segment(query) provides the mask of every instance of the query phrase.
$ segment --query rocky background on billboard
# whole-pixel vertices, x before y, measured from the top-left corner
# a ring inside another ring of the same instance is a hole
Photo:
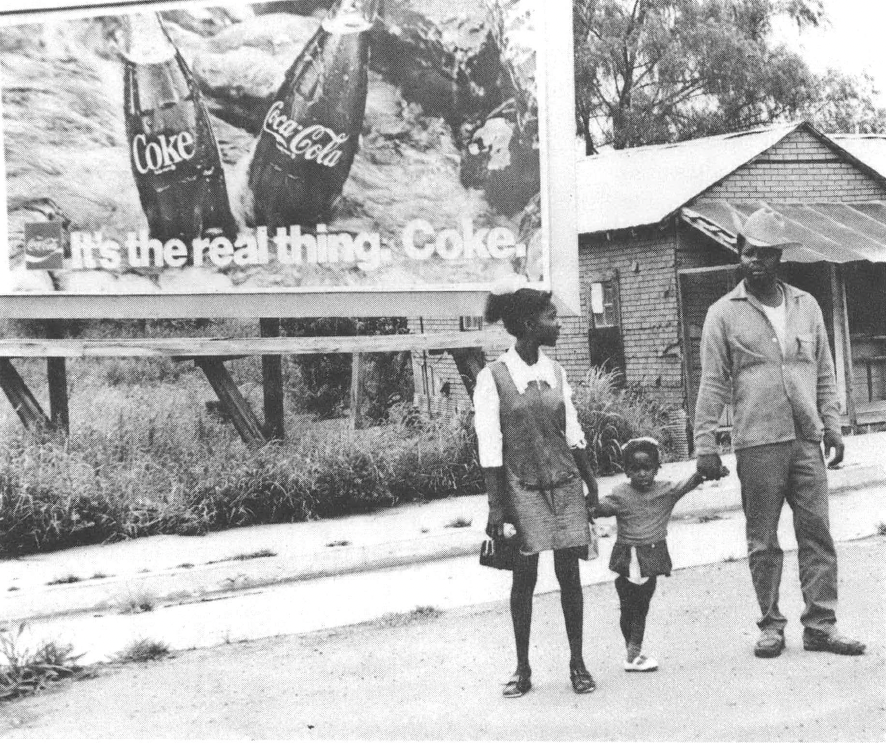
[[[13,271],[15,285],[0,290],[98,292],[221,291],[239,288],[351,285],[397,286],[490,281],[513,270],[540,279],[539,156],[534,52],[526,32],[527,0],[386,0],[383,15],[372,30],[369,90],[360,148],[329,227],[330,231],[376,230],[395,251],[394,262],[369,274],[345,265],[250,266],[221,269],[194,267],[166,270],[128,268],[121,271]],[[10,241],[13,269],[21,266],[25,223],[60,218],[72,230],[117,233],[146,228],[129,162],[123,113],[121,66],[115,45],[120,19],[106,18],[4,28],[0,33]],[[234,212],[242,230],[247,223],[246,177],[257,134],[286,71],[317,28],[331,2],[322,0],[294,0],[253,5],[166,11],[161,14],[168,31],[200,86],[220,148]],[[459,227],[467,216],[478,228],[505,225],[530,246],[529,258],[503,262],[408,261],[397,250],[402,227],[412,219],[427,218],[437,230]]]

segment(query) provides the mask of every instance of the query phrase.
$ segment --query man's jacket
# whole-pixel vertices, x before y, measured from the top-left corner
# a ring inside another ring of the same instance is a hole
[[[824,428],[840,431],[839,405],[828,339],[820,307],[810,294],[779,281],[787,305],[785,352],[758,299],[748,292],[743,280],[738,286],[711,306],[704,324],[701,343],[702,372],[695,416],[695,441],[697,454],[718,453],[715,433],[724,405],[732,401],[734,408],[732,444],[735,449],[799,439],[821,441]]]

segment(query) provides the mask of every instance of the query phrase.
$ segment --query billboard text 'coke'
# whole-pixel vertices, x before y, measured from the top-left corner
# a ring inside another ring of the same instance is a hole
[[[231,211],[217,143],[195,81],[183,58],[168,36],[159,16],[155,14],[131,15],[127,20],[127,42],[122,54],[124,67],[124,100],[127,137],[132,170],[151,236],[165,242],[173,237],[188,242],[200,236],[220,234],[234,240],[237,230]]]
[[[322,22],[320,27],[291,66],[266,115],[249,170],[249,186],[252,192],[254,223],[271,227],[300,224],[311,225],[326,218],[341,193],[357,151],[366,105],[369,52],[369,32],[375,19],[379,0],[340,0]]]

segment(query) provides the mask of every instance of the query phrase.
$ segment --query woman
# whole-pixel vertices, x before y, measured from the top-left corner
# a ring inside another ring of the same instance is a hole
[[[541,352],[540,346],[555,346],[559,333],[559,321],[549,293],[523,287],[513,292],[490,295],[485,316],[488,322],[502,321],[516,342],[506,353],[479,373],[474,397],[475,424],[490,508],[487,535],[504,539],[506,523],[514,525],[521,549],[514,569],[510,603],[517,651],[517,670],[504,687],[505,697],[519,697],[531,689],[531,671],[528,656],[533,597],[540,551],[552,550],[571,655],[569,666],[572,688],[579,694],[592,692],[596,687],[582,657],[583,596],[577,560],[589,558],[588,510],[597,504],[597,488],[585,450],[584,438],[571,397],[571,390],[561,366]],[[588,504],[583,494],[582,479],[589,489]]]

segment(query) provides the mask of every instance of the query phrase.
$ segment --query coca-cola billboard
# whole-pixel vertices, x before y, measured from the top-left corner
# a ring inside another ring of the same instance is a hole
[[[545,123],[540,113],[541,4],[527,0],[295,0],[252,4],[154,3],[108,11],[89,9],[13,14],[0,19],[0,58],[5,197],[5,241],[0,250],[0,295],[69,294],[91,295],[324,292],[348,289],[416,292],[484,287],[511,274],[550,286]]]

